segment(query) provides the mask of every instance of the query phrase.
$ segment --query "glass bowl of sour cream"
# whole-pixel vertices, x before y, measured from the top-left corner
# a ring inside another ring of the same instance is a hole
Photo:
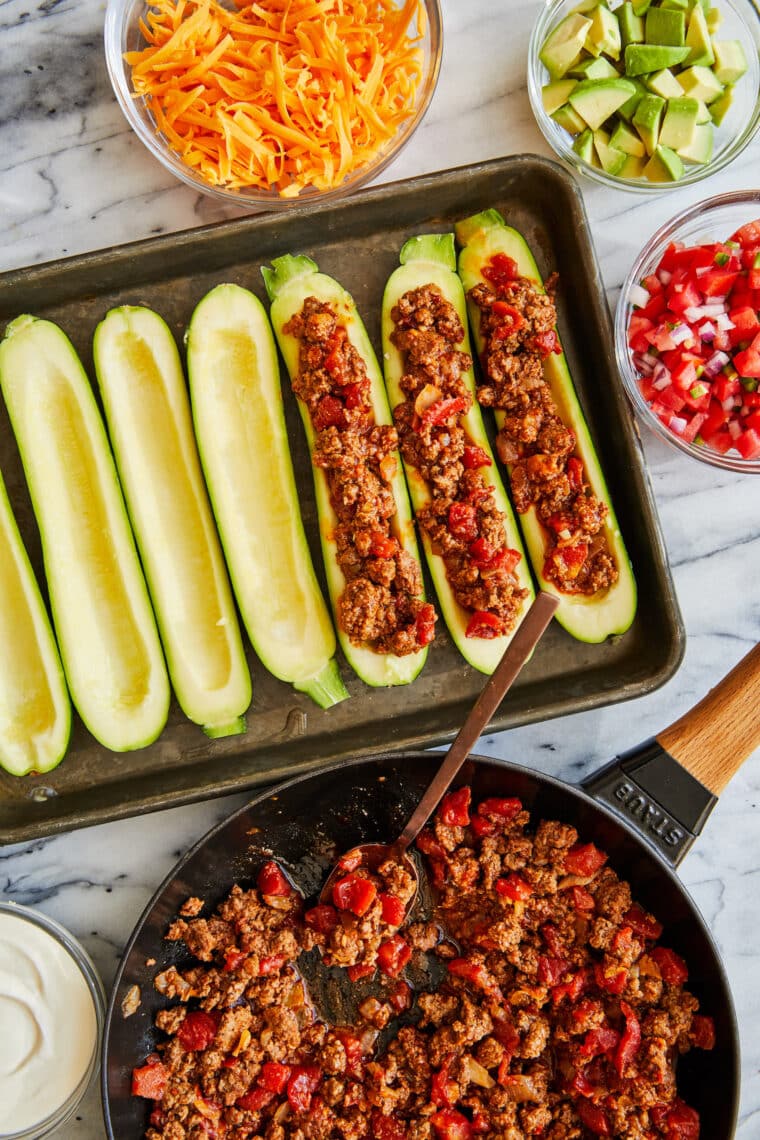
[[[0,902],[0,1133],[0,1140],[40,1140],[65,1123],[74,1114],[98,1066],[105,1006],[104,990],[94,965],[84,949],[63,926],[40,912],[11,902]]]

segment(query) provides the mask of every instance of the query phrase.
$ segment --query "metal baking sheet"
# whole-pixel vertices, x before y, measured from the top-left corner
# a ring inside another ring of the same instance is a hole
[[[214,285],[232,280],[265,297],[259,266],[286,252],[306,252],[352,292],[377,349],[382,291],[404,241],[414,233],[449,230],[457,219],[494,206],[527,238],[543,274],[559,271],[558,320],[570,366],[603,467],[639,586],[639,608],[630,631],[599,645],[580,644],[554,622],[491,725],[498,730],[638,697],[662,685],[678,669],[684,650],[684,631],[634,421],[616,373],[611,322],[580,192],[572,177],[554,162],[528,155],[506,158],[368,189],[342,204],[296,208],[284,214],[252,216],[0,275],[0,328],[24,311],[58,322],[70,337],[92,376],[92,332],[109,307],[145,303],[163,315],[180,343],[196,302]],[[366,687],[339,656],[350,699],[326,712],[267,673],[249,648],[255,691],[246,734],[212,742],[173,705],[160,740],[145,749],[116,755],[96,743],[76,717],[69,753],[54,773],[20,779],[0,774],[0,843],[8,843],[273,782],[345,757],[442,743],[454,736],[485,680],[462,660],[440,623],[424,671],[410,686],[379,690]],[[43,585],[40,545],[19,458],[4,406],[0,406],[0,464],[30,557]],[[286,413],[304,520],[318,571],[322,575],[310,466],[295,401],[285,379]]]

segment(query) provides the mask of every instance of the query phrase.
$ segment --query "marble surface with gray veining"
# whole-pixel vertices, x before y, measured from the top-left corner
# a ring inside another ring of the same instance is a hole
[[[95,0],[0,0],[0,271],[241,215],[177,183],[148,153],[126,124],[109,87],[102,45],[104,4]],[[527,763],[575,781],[620,749],[635,745],[685,711],[760,638],[760,479],[718,471],[680,456],[645,431],[645,452],[687,633],[686,657],[676,676],[656,692],[632,702],[484,738],[479,750]],[[65,923],[85,943],[108,986],[127,936],[157,884],[189,845],[243,800],[237,796],[123,821],[0,850],[0,897],[36,906]],[[407,149],[383,175],[384,181],[511,153],[549,153],[532,118],[524,78],[529,33],[539,0],[444,0],[445,49],[440,82],[427,117]],[[760,1137],[760,859],[757,804],[760,793],[760,755],[755,755],[729,784],[700,839],[682,865],[681,876],[703,912],[722,952],[736,1002],[743,1054],[740,1140]],[[760,180],[760,139],[756,139],[732,167],[699,186],[645,198],[582,183],[595,245],[611,305],[636,252],[651,233],[675,212],[707,196],[731,189],[758,187]],[[97,1091],[92,1089],[75,1120],[59,1133],[68,1140],[101,1140],[104,1134]]]

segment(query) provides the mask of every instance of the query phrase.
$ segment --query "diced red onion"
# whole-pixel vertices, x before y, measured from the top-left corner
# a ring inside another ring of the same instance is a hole
[[[743,429],[741,424],[737,419],[733,419],[728,422],[728,432],[735,441],[742,433]]]
[[[690,327],[686,323],[681,323],[671,330],[671,337],[675,345],[679,345],[690,339],[693,335]]]
[[[734,407],[735,399],[733,396],[729,396],[722,402],[722,406],[723,410],[728,411],[732,411]]]
[[[716,326],[719,331],[724,332],[734,328],[735,324],[730,319],[727,313],[717,315],[715,322]]]
[[[691,324],[701,320],[708,315],[705,311],[703,306],[691,306],[684,311],[684,316]]]
[[[678,434],[683,434],[688,422],[685,418],[673,415],[670,420],[670,428]]]
[[[653,366],[647,363],[645,356],[635,352],[632,357],[634,366],[641,375],[646,376],[650,376],[653,370]]]
[[[715,337],[716,331],[715,325],[709,320],[705,320],[703,324],[697,329],[698,334],[703,341],[708,342],[712,341]]]
[[[666,375],[660,375],[657,379],[652,381],[652,387],[657,390],[660,391],[671,385],[671,379],[669,374]]]
[[[730,357],[724,352],[716,350],[704,365],[704,374],[712,378],[716,377],[721,370],[730,362]]]
[[[659,390],[665,387],[670,383],[671,377],[670,371],[661,361],[657,361],[652,374],[652,378],[653,386]]]
[[[672,276],[670,272],[664,269],[660,269],[657,274],[658,278],[663,285],[667,286],[670,282]]]
[[[703,316],[711,318],[726,313],[727,310],[725,302],[725,298],[714,298],[710,303],[705,303],[702,307]]]
[[[701,277],[712,271],[712,267],[713,266],[709,265],[697,267],[695,272],[697,277]]]
[[[640,285],[636,284],[630,287],[629,298],[632,305],[636,307],[643,307],[650,301],[650,295],[648,291]]]

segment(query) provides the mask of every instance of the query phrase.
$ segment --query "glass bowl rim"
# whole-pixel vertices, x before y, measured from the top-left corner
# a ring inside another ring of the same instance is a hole
[[[754,104],[754,108],[734,139],[728,142],[721,153],[713,157],[709,163],[695,167],[679,180],[659,183],[641,179],[623,178],[592,166],[581,158],[566,141],[554,133],[549,124],[549,117],[544,110],[540,94],[541,88],[539,51],[552,21],[566,0],[540,0],[541,8],[532,28],[527,53],[527,83],[529,99],[534,117],[544,138],[554,153],[569,166],[598,184],[641,195],[668,192],[695,185],[724,169],[742,153],[760,130],[760,78]],[[753,0],[716,0],[717,5],[726,4],[742,22],[751,39],[752,34],[742,9],[756,11]],[[760,32],[754,45],[756,55],[760,44]]]
[[[318,203],[340,200],[374,179],[400,154],[423,120],[433,98],[439,79],[443,53],[443,18],[440,0],[422,0],[427,18],[426,38],[429,42],[429,58],[421,81],[420,94],[414,112],[402,125],[398,133],[386,143],[372,164],[360,168],[337,186],[321,191],[308,188],[298,196],[288,198],[274,192],[253,188],[251,192],[212,185],[197,175],[161,139],[157,131],[148,127],[135,110],[135,102],[130,87],[128,69],[122,58],[124,33],[128,16],[138,7],[150,8],[150,0],[107,0],[103,32],[106,67],[111,87],[128,124],[138,139],[162,166],[190,188],[217,200],[242,209],[262,209],[285,210]]]
[[[626,393],[636,412],[649,428],[664,441],[683,453],[711,466],[743,474],[760,474],[760,458],[744,459],[739,456],[724,455],[705,446],[698,446],[682,439],[664,425],[652,411],[639,390],[636,373],[633,367],[627,341],[628,318],[632,307],[629,299],[631,287],[639,282],[653,262],[657,254],[668,241],[677,240],[680,232],[693,221],[704,219],[707,227],[712,211],[756,204],[760,218],[760,189],[731,191],[710,197],[688,207],[660,226],[646,242],[634,260],[622,284],[615,311],[614,328],[615,356]]]
[[[106,997],[103,983],[91,958],[81,943],[64,925],[38,909],[6,899],[0,899],[0,914],[4,913],[33,924],[46,932],[65,950],[78,968],[90,992],[95,1013],[96,1031],[91,1058],[79,1082],[67,1100],[44,1119],[20,1131],[12,1132],[0,1132],[0,1140],[41,1140],[69,1120],[81,1102],[99,1068],[106,1009]]]

